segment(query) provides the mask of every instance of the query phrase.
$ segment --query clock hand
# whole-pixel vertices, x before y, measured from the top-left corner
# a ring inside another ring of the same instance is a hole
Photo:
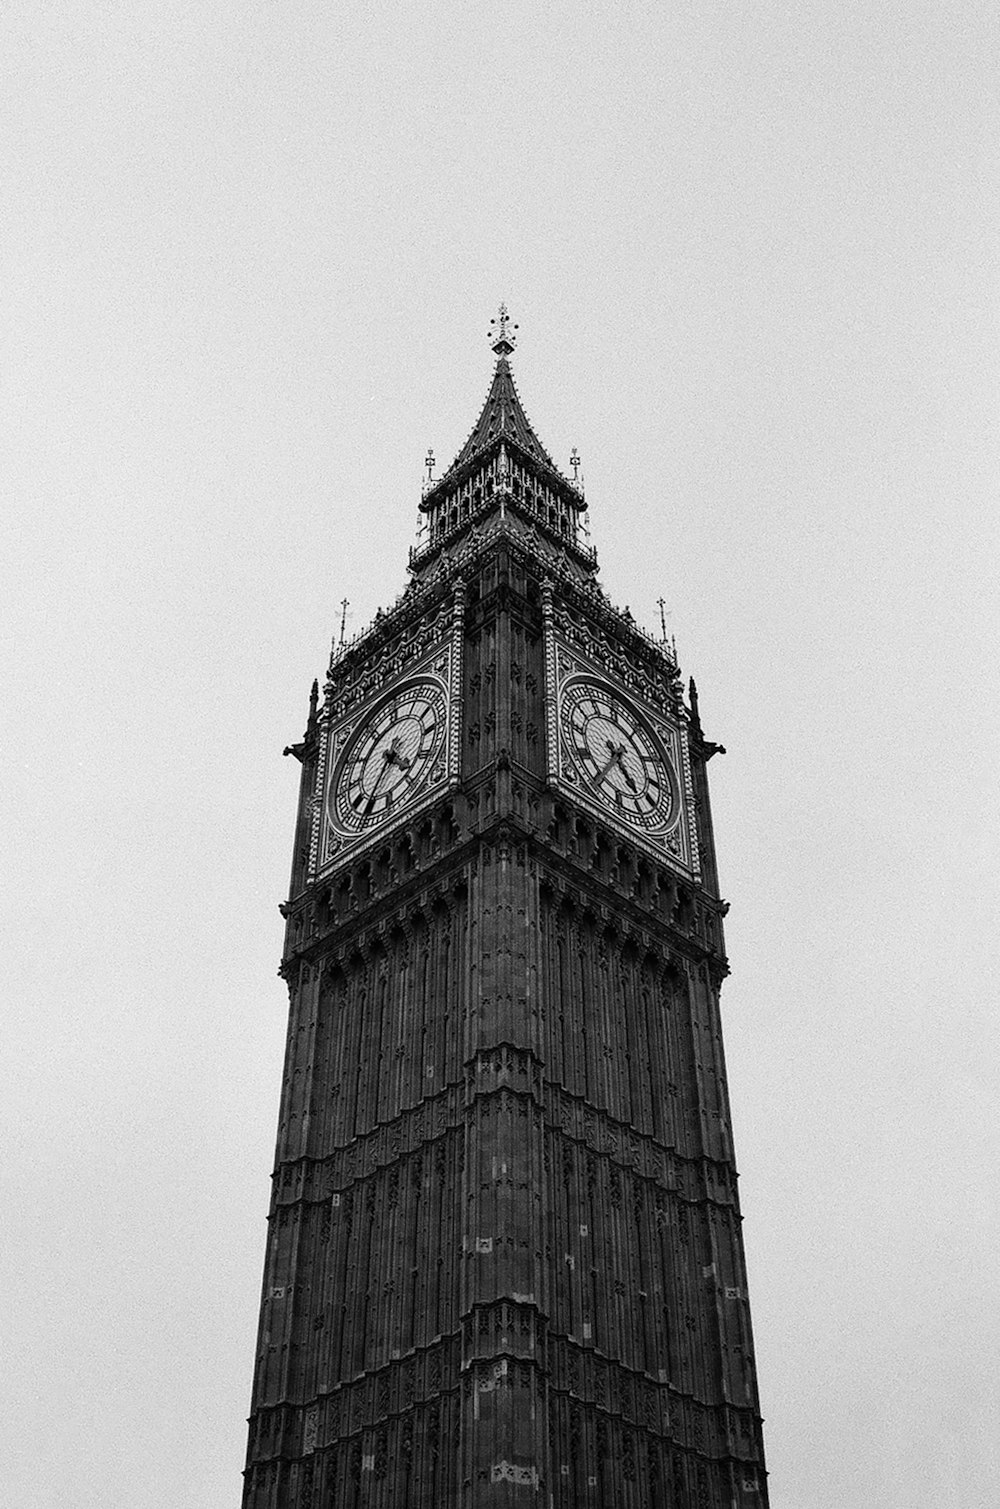
[[[394,765],[404,772],[412,766],[412,760],[402,756],[398,752],[399,739],[397,736],[388,749],[383,750],[383,765],[373,786],[364,810],[364,815],[368,816],[372,812],[377,795],[390,767]]]
[[[611,753],[609,758],[598,774],[598,781],[602,781],[616,762],[620,765],[622,756],[624,753],[624,746],[616,747],[611,740],[607,740],[606,744]]]
[[[388,762],[396,764],[401,770],[405,771],[411,767],[412,761],[400,755],[398,751],[399,745],[401,741],[399,737],[394,738],[390,747],[385,753],[384,757]]]
[[[634,779],[627,769],[624,762],[624,750],[622,750],[618,765],[619,771],[630,788],[633,792],[637,792],[638,788]]]
[[[364,815],[367,816],[371,814],[380,787],[394,759],[394,752],[391,748],[383,752],[383,765],[373,786],[364,810]]]

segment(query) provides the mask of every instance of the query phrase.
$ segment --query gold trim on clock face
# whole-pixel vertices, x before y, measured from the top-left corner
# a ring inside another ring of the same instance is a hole
[[[447,725],[447,699],[440,684],[427,679],[402,686],[369,713],[348,743],[331,780],[328,809],[331,822],[344,833],[361,834],[386,822],[418,796],[443,750]]]
[[[661,740],[629,704],[598,682],[576,681],[565,689],[559,714],[565,755],[587,793],[631,825],[660,832],[673,825],[680,813],[680,797],[676,773]]]

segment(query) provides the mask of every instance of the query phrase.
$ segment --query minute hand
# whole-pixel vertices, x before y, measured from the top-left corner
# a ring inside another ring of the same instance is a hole
[[[365,817],[371,814],[379,790],[392,762],[390,751],[386,751],[383,756],[383,765],[373,786],[364,810]]]
[[[365,817],[370,815],[381,786],[392,764],[399,762],[394,746],[383,751],[383,764],[370,793],[364,812]]]
[[[628,785],[634,793],[638,793],[638,788],[634,779],[625,766],[623,757],[624,751],[622,751],[619,757],[618,766],[621,774]]]

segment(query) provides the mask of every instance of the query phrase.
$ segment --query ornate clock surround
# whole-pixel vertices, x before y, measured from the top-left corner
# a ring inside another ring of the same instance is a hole
[[[673,668],[666,663],[663,689],[654,686],[652,677],[637,671],[594,625],[582,629],[553,607],[548,591],[543,609],[546,644],[546,709],[548,772],[551,785],[656,857],[698,880],[700,873],[693,790],[688,747],[687,711],[674,683]],[[610,789],[602,797],[593,779],[587,779],[571,733],[573,704],[580,702],[581,694],[592,697],[607,710],[621,709],[625,720],[633,725],[649,756],[662,754],[669,769],[661,779],[670,785],[670,801],[645,803],[631,801],[620,781],[621,802]]]
[[[369,693],[359,698],[352,684],[338,690],[336,672],[332,672],[321,723],[315,785],[311,801],[310,878],[315,878],[367,848],[380,843],[402,821],[408,821],[458,781],[460,757],[461,664],[464,614],[461,598],[457,596],[450,613],[451,625],[441,624],[443,636],[434,649],[412,658],[403,657],[383,666],[383,675],[369,679]],[[408,696],[433,705],[440,720],[440,736],[432,739],[425,767],[420,769],[413,791],[386,808],[365,815],[369,821],[346,821],[336,784],[343,778],[344,764],[365,747],[367,729],[378,729],[386,711],[397,706],[405,716]]]

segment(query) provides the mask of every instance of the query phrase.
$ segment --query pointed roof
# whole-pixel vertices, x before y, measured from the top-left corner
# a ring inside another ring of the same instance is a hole
[[[515,386],[506,352],[500,351],[491,386],[481,413],[471,433],[445,475],[453,474],[499,438],[511,441],[525,454],[559,475],[554,463],[538,439],[524,410]]]
[[[529,467],[533,466],[547,473],[550,482],[578,509],[584,508],[582,493],[577,482],[568,482],[538,438],[525,412],[515,386],[509,360],[515,346],[517,325],[511,321],[505,304],[501,304],[498,317],[491,322],[490,341],[497,358],[493,379],[480,415],[468,438],[451,464],[438,479],[428,482],[421,505],[422,511],[429,512],[442,491],[453,485],[472,470],[477,459],[493,448],[505,443],[511,445]]]

